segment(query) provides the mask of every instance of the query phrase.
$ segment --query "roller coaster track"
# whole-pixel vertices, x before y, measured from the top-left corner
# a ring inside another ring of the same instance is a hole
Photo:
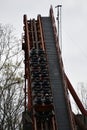
[[[82,105],[73,88],[67,77],[64,72],[63,65],[60,48],[59,46],[56,28],[54,16],[52,7],[51,6],[49,13],[49,17],[42,17],[38,14],[37,20],[33,19],[27,20],[27,16],[25,14],[24,17],[24,32],[22,44],[22,49],[24,50],[25,60],[24,59],[25,65],[25,89],[24,87],[25,95],[25,110],[23,114],[23,130],[76,130],[76,127],[74,117],[72,112],[69,98],[68,93],[68,88],[74,97],[74,98],[82,112],[87,116],[87,113]]]

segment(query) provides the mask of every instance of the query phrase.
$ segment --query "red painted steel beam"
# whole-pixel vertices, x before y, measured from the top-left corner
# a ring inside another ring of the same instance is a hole
[[[26,73],[25,71],[25,77],[28,81],[28,83],[26,87],[28,87],[28,109],[30,112],[31,108],[31,95],[30,82],[30,76],[29,63],[29,54],[30,46],[29,35],[28,26],[27,17],[28,16],[24,15],[24,25],[25,39],[25,69]],[[27,77],[26,78],[26,76],[27,76]],[[25,82],[26,82],[26,81],[25,80]]]
[[[84,107],[76,93],[73,87],[68,78],[66,74],[65,73],[65,77],[67,84],[67,86],[69,90],[75,101],[79,108],[83,115],[84,114],[86,116],[87,116],[87,112]]]
[[[43,28],[42,27],[41,16],[39,14],[37,18],[39,23],[38,22],[39,26],[39,29],[41,37],[41,42],[43,50],[45,50],[44,39]]]

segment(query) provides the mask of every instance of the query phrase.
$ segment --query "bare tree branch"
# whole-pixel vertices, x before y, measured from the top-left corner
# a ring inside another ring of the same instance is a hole
[[[21,114],[23,110],[23,102],[24,98],[23,93],[23,78],[22,61],[23,61],[20,55],[22,55],[21,49],[19,45],[19,40],[14,36],[13,32],[13,28],[10,26],[4,26],[0,25],[0,59],[1,64],[0,65],[0,116],[1,114],[0,123],[1,123],[0,130],[18,130],[20,126],[21,122]]]

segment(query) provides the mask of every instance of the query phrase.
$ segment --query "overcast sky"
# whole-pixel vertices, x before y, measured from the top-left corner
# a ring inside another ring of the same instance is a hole
[[[23,31],[23,15],[27,13],[28,19],[32,18],[36,18],[38,14],[41,14],[43,16],[47,16],[49,15],[49,11],[50,5],[53,5],[55,16],[57,15],[57,11],[55,8],[56,5],[61,4],[62,4],[62,52],[64,65],[65,71],[74,87],[77,86],[78,82],[82,82],[87,83],[87,0],[45,0],[0,0],[0,23],[6,24],[10,24],[14,26],[16,30],[17,35],[21,38],[21,35]]]

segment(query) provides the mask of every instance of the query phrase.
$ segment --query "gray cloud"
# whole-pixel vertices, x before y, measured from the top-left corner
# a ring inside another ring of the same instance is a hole
[[[86,70],[87,62],[86,58],[87,52],[87,40],[86,36],[87,32],[87,1],[85,0],[49,0],[51,1],[43,0],[45,1],[37,0],[38,1],[32,0],[11,0],[5,1],[7,0],[1,0],[0,7],[0,22],[5,24],[8,23],[13,24],[16,29],[16,31],[18,35],[21,39],[21,34],[23,31],[23,14],[27,14],[29,19],[32,18],[37,17],[37,14],[41,14],[43,16],[48,16],[49,12],[49,8],[51,4],[52,4],[54,8],[55,15],[56,17],[56,11],[55,6],[62,3],[62,37],[63,55],[65,70],[73,84],[75,84],[76,85],[78,81],[82,80],[83,82],[87,81],[87,68]]]

